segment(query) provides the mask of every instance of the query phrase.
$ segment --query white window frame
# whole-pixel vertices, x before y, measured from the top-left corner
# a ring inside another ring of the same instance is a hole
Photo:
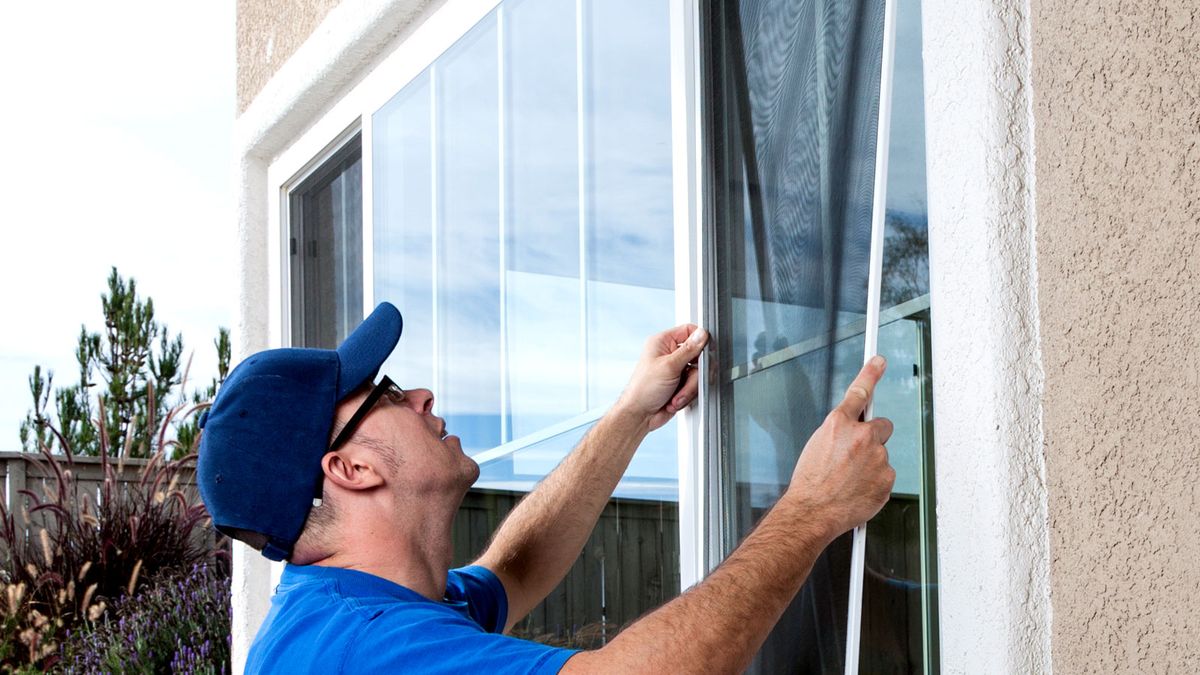
[[[1034,224],[1029,9],[1025,0],[923,0],[923,13],[931,284],[936,410],[941,657],[946,672],[1050,672],[1049,554],[1041,423],[1041,379],[1033,236]],[[499,4],[499,0],[450,0],[425,11],[416,0],[365,0],[337,5],[238,118],[241,319],[234,339],[238,356],[288,344],[284,210],[280,195],[323,150],[349,130],[362,130],[364,205],[372,203],[371,114]],[[670,0],[671,79],[677,321],[703,324],[705,288],[699,178],[703,143],[700,137],[697,0]],[[683,414],[679,428],[680,561],[682,587],[695,583],[719,561],[718,524],[703,517],[703,505],[720,494],[712,489],[713,451],[705,435],[706,388],[701,387],[701,404]],[[250,642],[266,612],[272,574],[265,558],[235,542],[233,647],[234,669],[241,671]],[[373,209],[363,208],[364,307],[372,307]]]

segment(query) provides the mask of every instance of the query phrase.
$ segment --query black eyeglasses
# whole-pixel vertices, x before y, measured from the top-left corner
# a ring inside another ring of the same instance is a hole
[[[356,429],[378,401],[386,395],[392,403],[401,403],[405,398],[405,391],[384,375],[375,386],[331,443],[326,452],[331,452],[336,450],[346,443],[353,435]],[[323,474],[318,476],[314,492],[313,506],[319,506],[323,498]]]
[[[392,403],[401,403],[405,397],[405,391],[384,375],[374,387],[363,402],[334,439],[327,450],[328,453],[336,450],[347,442],[353,435],[356,429],[380,398],[387,396]]]

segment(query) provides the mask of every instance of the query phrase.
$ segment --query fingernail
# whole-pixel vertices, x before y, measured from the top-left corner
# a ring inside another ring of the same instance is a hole
[[[870,360],[870,364],[874,367],[883,367],[886,362],[884,358],[880,355],[874,355]]]
[[[703,340],[704,334],[704,329],[698,328],[689,336],[688,341],[694,343],[698,343]]]

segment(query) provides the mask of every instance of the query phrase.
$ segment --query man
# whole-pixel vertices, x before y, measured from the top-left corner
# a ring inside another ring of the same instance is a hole
[[[879,356],[867,365],[803,450],[787,491],[742,544],[703,582],[631,625],[601,649],[579,653],[504,636],[559,583],[580,551],[641,440],[694,400],[699,376],[693,365],[708,339],[704,331],[684,325],[650,337],[624,393],[576,449],[511,512],[475,565],[451,571],[451,526],[456,510],[480,471],[433,411],[434,395],[425,389],[401,390],[384,377],[377,385],[373,378],[401,336],[400,312],[385,302],[336,350],[278,349],[254,354],[230,374],[205,420],[198,469],[201,492],[216,527],[253,545],[271,559],[289,561],[248,659],[247,672],[486,672],[490,673],[735,672],[745,668],[807,575],[815,558],[835,537],[876,514],[888,498],[894,478],[884,445],[893,428],[888,420],[858,421],[885,366]]]

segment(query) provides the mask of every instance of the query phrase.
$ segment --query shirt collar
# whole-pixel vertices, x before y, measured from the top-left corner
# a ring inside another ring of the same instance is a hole
[[[286,564],[280,582],[281,590],[285,590],[289,586],[324,580],[334,582],[340,592],[348,596],[359,598],[391,598],[406,601],[428,602],[466,612],[466,602],[448,600],[434,601],[409,588],[372,574],[356,570],[327,566]]]

